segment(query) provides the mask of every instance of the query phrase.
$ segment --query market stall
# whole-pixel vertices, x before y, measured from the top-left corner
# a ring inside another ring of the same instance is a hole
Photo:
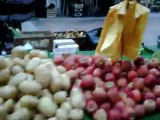
[[[96,50],[87,50],[84,46],[89,44],[86,40],[88,36],[85,31],[67,31],[51,33],[46,31],[28,32],[19,33],[15,38],[15,46],[11,51],[11,55],[7,56],[0,56],[0,120],[160,120],[160,52],[156,45],[148,47],[141,45],[145,26],[146,26],[147,17],[149,10],[134,2],[129,0],[127,5],[127,0],[111,8],[109,12],[109,17],[105,22],[99,42]],[[129,21],[130,23],[129,30],[126,25]],[[128,4],[132,7],[125,9]],[[126,18],[130,17],[130,19],[119,19],[123,17]],[[142,8],[142,12],[136,11]],[[134,28],[136,28],[137,33],[135,33]],[[128,47],[127,52],[124,48]],[[129,43],[126,42],[129,38]],[[138,19],[139,24],[136,23]],[[131,9],[131,11],[126,11]]]

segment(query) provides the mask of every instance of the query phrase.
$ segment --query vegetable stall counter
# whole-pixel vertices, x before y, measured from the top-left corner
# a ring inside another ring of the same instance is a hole
[[[116,117],[127,118],[133,113],[137,117],[145,117],[141,120],[160,120],[160,113],[155,112],[160,109],[160,88],[159,73],[158,75],[160,63],[157,59],[153,59],[148,61],[142,57],[139,57],[132,62],[128,60],[124,60],[113,63],[109,61],[107,62],[105,58],[101,56],[87,56],[95,54],[95,51],[78,51],[77,54],[84,54],[82,55],[77,55],[66,58],[61,56],[53,58],[54,60],[48,58],[48,53],[40,50],[33,50],[26,54],[26,49],[22,46],[18,46],[12,50],[12,54],[11,55],[12,59],[0,57],[0,85],[1,83],[0,92],[0,101],[1,105],[0,112],[5,113],[1,117],[9,119],[7,120],[20,119],[24,119],[25,116],[27,120],[39,117],[59,119],[62,118],[76,120],[91,120],[90,114],[94,113],[93,116],[95,120],[103,115],[104,120],[106,119],[106,111],[108,114],[110,120]],[[148,59],[152,58],[153,53],[143,50],[140,55]],[[148,79],[151,76],[156,78],[154,79]],[[150,112],[155,113],[150,115],[146,113]],[[139,109],[138,110],[138,104],[143,109]],[[35,112],[31,114],[31,110],[35,110]],[[120,112],[119,105],[120,105],[122,112]],[[152,108],[150,107],[150,103],[152,103]],[[153,94],[150,96],[146,93]],[[139,114],[140,110],[144,112],[141,113]],[[140,81],[143,85],[141,87]],[[107,105],[109,106],[107,110]],[[130,84],[132,84],[130,88]]]

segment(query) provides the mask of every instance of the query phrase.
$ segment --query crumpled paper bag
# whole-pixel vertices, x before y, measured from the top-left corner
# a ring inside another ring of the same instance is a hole
[[[148,16],[150,12],[151,11],[147,8],[137,3],[136,0],[131,0],[133,1],[127,0],[124,1],[116,5],[111,7],[107,16],[104,23],[103,28],[100,39],[98,45],[96,49],[96,53],[104,55],[107,57],[109,57],[113,60],[117,60],[123,56],[121,55],[123,55],[131,59],[135,59],[138,55],[138,52],[142,42],[144,33],[146,27]]]

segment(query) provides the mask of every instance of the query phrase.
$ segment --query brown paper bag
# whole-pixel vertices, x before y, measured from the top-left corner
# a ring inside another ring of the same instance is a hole
[[[137,3],[136,0],[130,1],[126,0],[110,8],[108,15],[105,20],[102,32],[98,45],[96,49],[96,53],[104,55],[111,58],[113,60],[118,60],[122,55],[126,56],[131,59],[135,59],[138,55],[138,52],[142,42],[145,29],[147,22],[148,17],[150,10],[147,8]]]

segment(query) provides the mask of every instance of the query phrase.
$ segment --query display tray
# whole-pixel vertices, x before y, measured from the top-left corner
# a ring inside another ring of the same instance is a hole
[[[54,33],[54,37],[57,39],[73,39],[79,46],[80,50],[87,50],[88,49],[89,51],[90,47],[89,38],[87,32],[83,31],[63,31],[61,32],[56,32]]]

